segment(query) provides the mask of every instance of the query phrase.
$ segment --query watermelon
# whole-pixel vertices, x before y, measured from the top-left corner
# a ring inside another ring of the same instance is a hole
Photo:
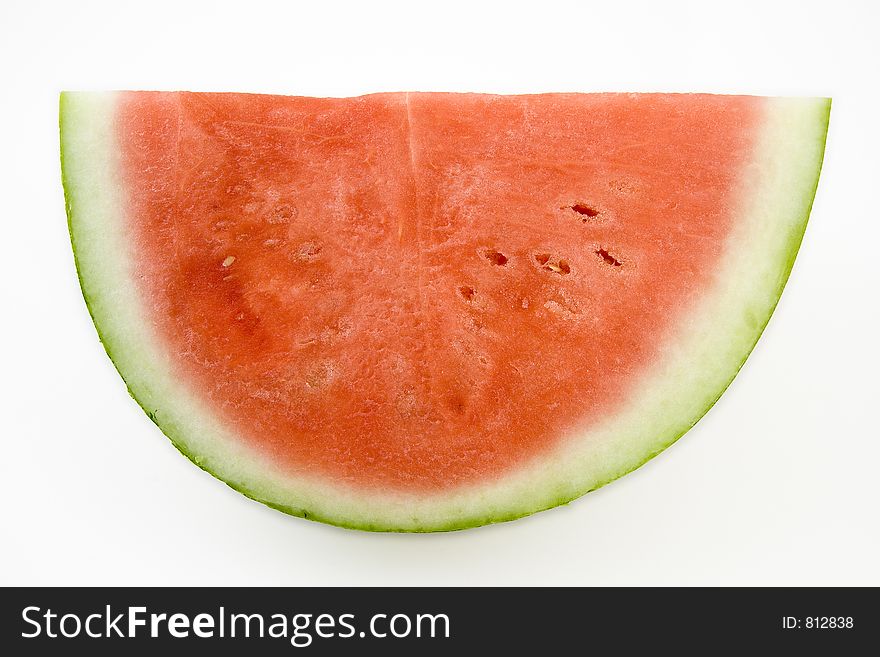
[[[779,299],[804,232],[822,163],[830,100],[691,94],[546,94],[513,96],[437,93],[385,93],[346,99],[212,93],[110,92],[61,94],[62,169],[69,224],[82,290],[104,346],[137,402],[183,454],[236,490],[286,513],[347,527],[388,531],[446,531],[507,520],[566,503],[640,466],[690,429],[726,389],[756,342]]]

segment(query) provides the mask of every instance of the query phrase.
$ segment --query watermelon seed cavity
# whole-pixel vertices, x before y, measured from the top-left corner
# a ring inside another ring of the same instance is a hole
[[[499,266],[503,266],[507,264],[508,258],[503,254],[494,249],[490,249],[485,252],[485,256],[487,260],[493,264]]]
[[[551,269],[557,273],[566,274],[570,274],[570,267],[566,260],[559,260],[557,265],[553,265],[552,263],[548,264]]]
[[[583,221],[587,222],[587,218],[594,218],[599,215],[599,211],[592,207],[586,204],[582,203],[576,203],[570,207],[574,211],[579,214],[584,216]]]
[[[542,270],[551,271],[558,274],[566,275],[570,273],[571,269],[569,264],[565,259],[560,259],[555,262],[551,262],[551,258],[550,254],[544,253],[534,255],[536,262],[541,266]]]
[[[623,264],[621,262],[611,255],[610,255],[608,251],[603,248],[599,248],[595,253],[601,257],[606,264],[617,267],[621,266]]]
[[[475,295],[475,291],[472,287],[468,286],[461,286],[458,290],[459,294],[467,301],[471,301]]]

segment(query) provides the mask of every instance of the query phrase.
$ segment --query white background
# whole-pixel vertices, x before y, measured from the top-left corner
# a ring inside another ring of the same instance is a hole
[[[6,2],[0,3],[0,202],[0,440],[0,584],[398,584],[591,585],[640,584],[880,584],[878,360],[880,266],[878,93],[880,5],[870,2],[686,2],[518,3],[236,2]],[[834,96],[824,171],[807,234],[783,300],[754,354],[722,400],[683,440],[637,472],[570,505],[504,525],[442,535],[376,535],[339,529],[285,516],[236,494],[179,455],[130,398],[99,343],[79,291],[66,229],[58,160],[57,95],[60,90],[108,88],[252,91],[312,95],[348,95],[382,90],[557,91],[697,91]]]

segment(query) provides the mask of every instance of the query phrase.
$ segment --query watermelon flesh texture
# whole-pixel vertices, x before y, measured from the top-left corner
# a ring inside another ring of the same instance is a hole
[[[126,93],[65,95],[62,100],[62,149],[71,228],[83,289],[103,340],[136,399],[185,454],[235,488],[287,512],[363,529],[402,530],[452,529],[512,518],[565,502],[636,467],[692,427],[732,379],[765,325],[785,282],[804,229],[821,164],[829,102],[704,95],[558,94],[523,96],[400,93],[335,100],[243,94]]]

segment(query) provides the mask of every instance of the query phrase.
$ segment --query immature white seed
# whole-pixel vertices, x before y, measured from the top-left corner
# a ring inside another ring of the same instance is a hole
[[[235,257],[230,255],[225,258],[222,263],[222,267],[227,267],[231,266],[234,262],[236,258]]]

